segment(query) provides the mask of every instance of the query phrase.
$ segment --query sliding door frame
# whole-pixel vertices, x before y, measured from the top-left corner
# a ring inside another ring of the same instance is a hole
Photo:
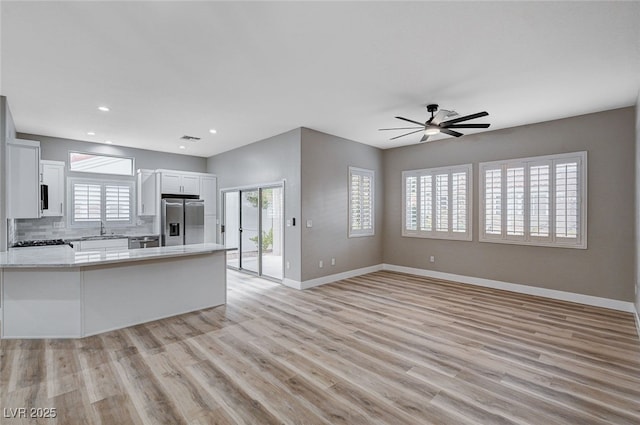
[[[285,230],[286,180],[281,181],[251,185],[240,186],[224,188],[220,190],[222,201],[221,215],[224,228],[223,240],[225,244],[228,232],[226,212],[226,199],[225,194],[229,192],[239,192],[238,215],[240,228],[243,228],[242,217],[242,196],[243,192],[254,191],[258,191],[258,263],[257,272],[242,268],[242,235],[239,228],[235,230],[239,232],[238,243],[238,268],[226,265],[226,267],[266,279],[281,283],[284,279],[286,246],[285,239]],[[282,274],[282,280],[263,274],[262,259],[262,195],[263,189],[270,189],[272,188],[282,188],[282,215],[281,219],[282,237],[282,262],[281,266]]]

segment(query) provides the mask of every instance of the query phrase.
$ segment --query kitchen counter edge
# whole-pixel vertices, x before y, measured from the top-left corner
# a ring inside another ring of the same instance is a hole
[[[96,251],[76,252],[68,246],[60,247],[40,247],[37,256],[34,251],[29,252],[30,248],[21,248],[11,249],[6,252],[0,252],[0,269],[35,268],[78,268],[132,262],[175,257],[199,255],[235,250],[238,248],[229,248],[223,245],[211,243],[176,246],[169,246],[141,249],[127,249],[102,252]]]

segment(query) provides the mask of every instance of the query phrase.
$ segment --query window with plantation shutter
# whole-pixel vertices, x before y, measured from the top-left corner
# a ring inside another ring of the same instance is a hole
[[[368,236],[374,235],[374,171],[352,167],[349,168],[349,237]]]
[[[586,152],[563,154],[485,163],[480,163],[481,188],[482,192],[480,196],[482,205],[480,209],[481,241],[576,248],[586,248],[586,211],[587,183],[586,179],[587,157]]]
[[[459,166],[407,171],[403,172],[403,236],[445,239],[471,240],[471,180],[472,166],[468,164]]]
[[[69,178],[69,187],[71,195],[70,224],[82,227],[100,225],[100,221],[106,224],[111,223],[115,225],[124,225],[133,223],[133,182],[125,181],[107,181],[96,179]]]

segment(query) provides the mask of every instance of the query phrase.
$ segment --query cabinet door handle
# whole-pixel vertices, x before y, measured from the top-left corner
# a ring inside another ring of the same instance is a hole
[[[145,205],[143,202],[142,207],[142,212],[143,214],[145,209]]]
[[[63,204],[64,203],[60,202],[60,212],[62,215],[63,211]]]

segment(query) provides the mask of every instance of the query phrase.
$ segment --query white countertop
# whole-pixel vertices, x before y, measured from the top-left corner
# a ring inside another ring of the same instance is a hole
[[[231,250],[236,248],[228,248],[223,245],[212,243],[198,244],[127,250],[129,249],[109,251],[93,251],[77,252],[67,245],[23,248],[13,248],[6,252],[0,252],[0,268],[33,268],[80,267],[120,263],[155,259],[162,258],[198,255]]]

